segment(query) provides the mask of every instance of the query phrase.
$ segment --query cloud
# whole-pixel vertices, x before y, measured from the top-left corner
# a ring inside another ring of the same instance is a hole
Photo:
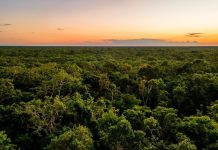
[[[204,33],[187,33],[186,36],[191,37],[202,37],[200,36]]]
[[[1,24],[1,26],[11,26],[12,24],[7,23],[5,24]]]
[[[195,41],[184,41],[182,42],[168,41],[160,39],[126,39],[122,40],[118,39],[109,39],[99,42],[87,42],[81,43],[78,45],[87,46],[198,46],[201,44]]]
[[[57,28],[58,31],[63,31],[65,29],[63,28]]]

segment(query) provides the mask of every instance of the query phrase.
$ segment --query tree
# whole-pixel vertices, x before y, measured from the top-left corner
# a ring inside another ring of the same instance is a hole
[[[145,98],[147,89],[145,83],[146,85],[147,81],[143,79],[139,81],[139,86],[138,84],[139,89],[139,93],[141,97],[143,102],[145,103]]]
[[[132,69],[132,65],[131,64],[125,63],[124,65],[123,63],[121,70],[122,68],[122,73],[127,73],[131,71]]]
[[[161,101],[165,101],[166,103],[167,99],[167,95],[168,95],[167,91],[165,91],[165,86],[166,86],[163,80],[161,79],[152,79],[147,82],[146,83],[146,88],[144,90],[146,94],[145,100],[144,104],[151,107],[151,108],[155,108]]]
[[[75,78],[81,78],[82,69],[76,64],[75,63],[67,62],[64,64],[63,65],[64,69],[67,73],[71,75]]]
[[[74,77],[69,74],[64,70],[59,70],[61,71],[54,75],[53,75],[51,79],[47,81],[47,80],[43,82],[41,86],[40,85],[38,92],[39,90],[38,95],[47,96],[64,96],[73,94],[73,91],[74,93],[79,86],[80,88],[80,83],[78,78]]]
[[[12,82],[12,80],[8,79],[0,78],[0,100],[1,104],[11,104],[17,100],[22,97],[21,91],[20,90],[16,90]]]
[[[169,108],[158,106],[157,108],[152,111],[152,117],[154,117],[154,119],[158,120],[158,122],[161,128],[160,133],[159,133],[161,138],[167,139],[173,141],[175,138],[178,131],[178,126],[180,122],[180,120],[177,115],[177,110],[173,109],[174,108]]]
[[[176,106],[176,108],[180,111],[184,111],[182,110],[181,109],[181,105],[184,104],[185,100],[186,102],[187,94],[187,89],[186,85],[182,84],[184,85],[177,85],[173,90],[173,102]]]
[[[88,128],[84,126],[79,125],[79,126],[73,128],[66,131],[62,134],[52,139],[50,144],[47,146],[48,150],[92,150],[93,148],[93,142],[92,135]]]
[[[66,99],[64,99],[64,103],[66,107],[66,108],[65,112],[63,116],[63,120],[64,124],[69,125],[67,126],[72,126],[73,124],[77,124],[86,125],[91,122],[90,121],[94,112],[94,109],[92,112],[93,99],[91,98],[87,99],[83,99],[82,95],[78,94],[80,93],[76,93],[71,97],[66,97]]]
[[[177,147],[176,150],[197,150],[196,146],[189,141],[191,140],[186,139],[184,140],[177,144],[179,145]]]
[[[109,99],[113,101],[111,102],[114,102],[114,98],[117,92],[117,89],[116,84],[115,84],[109,80],[106,74],[102,74],[100,78],[99,85],[100,85],[100,89],[102,94],[102,96],[104,96]]]
[[[155,67],[147,64],[143,66],[139,69],[138,74],[140,77],[144,77],[149,80],[152,79],[159,77],[158,76],[159,70]]]
[[[91,104],[90,105],[92,112],[92,119],[96,120],[102,117],[103,114],[106,110],[107,112],[107,107],[105,101],[105,99],[101,98],[100,98],[95,102],[94,102]]]
[[[108,147],[113,150],[121,149],[125,149],[129,147],[130,146],[128,142],[130,139],[134,137],[134,133],[131,125],[129,121],[124,118],[119,118],[115,117],[114,123],[111,123],[106,126],[106,131],[104,128],[103,132],[101,129],[100,131],[102,136],[101,139],[102,139],[104,144]],[[106,125],[105,123],[104,127]]]
[[[140,130],[134,130],[134,136],[132,136],[130,140],[132,142],[129,142],[128,147],[126,149],[132,150],[133,149],[140,150],[144,150],[147,145],[149,145],[149,142],[146,136],[146,133],[144,131]]]
[[[149,117],[150,117],[151,113],[151,111],[149,107],[141,106],[134,106],[133,108],[125,110],[123,113],[123,114],[125,117],[131,124],[134,130],[141,130],[145,127],[144,126],[143,120]]]
[[[16,146],[15,145],[11,143],[11,139],[7,137],[7,136],[4,131],[0,131],[0,149],[3,150],[15,150],[16,148]]]
[[[159,133],[160,135],[160,129],[162,128],[160,128],[158,120],[157,120],[152,117],[148,117],[150,118],[147,118],[143,120],[144,126],[143,128],[147,136],[148,137],[149,137],[152,142],[152,140],[156,140],[160,137]]]
[[[207,116],[193,116],[189,117],[185,117],[180,126],[180,130],[190,138],[195,144],[199,149],[202,148],[206,148],[211,144],[213,144],[217,142],[218,138],[218,124],[216,123]]]
[[[210,117],[216,121],[218,124],[218,100],[217,100],[213,103],[212,101],[211,106],[208,107],[209,111],[208,113]]]
[[[218,88],[218,77],[216,74],[206,73],[204,74],[193,74],[189,80],[188,90],[189,92],[189,99],[192,100],[192,104],[193,103],[195,108],[198,109],[203,109],[203,112],[205,113],[207,109],[207,106],[210,105],[211,102],[215,101],[218,97],[217,98]],[[203,105],[203,108],[202,107]]]
[[[115,106],[117,109],[118,107],[121,113],[125,110],[133,108],[135,106],[140,104],[142,102],[133,95],[127,94],[121,94],[119,98],[117,98],[117,100],[115,102]]]
[[[66,106],[61,100],[58,96],[53,99],[47,97],[43,102],[41,99],[31,101],[26,103],[23,102],[19,105],[18,105],[15,111],[17,115],[21,116],[25,116],[27,115],[29,119],[28,119],[31,124],[30,127],[28,124],[27,127],[33,129],[34,133],[40,135],[45,132],[46,134],[50,134],[52,131],[56,129],[56,125],[59,120],[62,116],[65,110],[66,110]]]

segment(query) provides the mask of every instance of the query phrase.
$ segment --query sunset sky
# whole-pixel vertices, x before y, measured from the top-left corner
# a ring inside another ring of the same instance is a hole
[[[82,45],[91,46],[95,45],[118,46],[196,46],[218,45],[218,0],[0,0],[0,45]]]

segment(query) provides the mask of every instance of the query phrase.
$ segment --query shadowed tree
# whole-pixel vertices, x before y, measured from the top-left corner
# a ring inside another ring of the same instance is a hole
[[[7,137],[8,136],[4,133],[6,132],[0,131],[0,149],[3,150],[13,150],[17,149],[15,145],[11,143],[11,139]]]

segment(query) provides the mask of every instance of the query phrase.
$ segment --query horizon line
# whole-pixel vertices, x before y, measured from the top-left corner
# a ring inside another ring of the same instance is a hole
[[[165,46],[167,45],[159,46],[161,45],[157,46],[153,45],[149,46],[144,46],[138,45],[140,46],[134,45],[135,46],[117,45],[118,46],[114,45],[0,45],[0,47],[218,47],[218,45],[179,45],[181,46],[177,45],[171,45]]]

